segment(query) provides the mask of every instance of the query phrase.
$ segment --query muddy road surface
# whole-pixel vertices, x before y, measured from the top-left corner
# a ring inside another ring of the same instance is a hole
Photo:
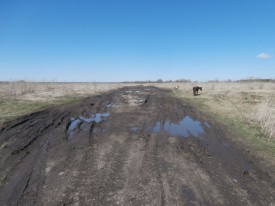
[[[44,205],[48,206],[65,205],[173,205],[275,205],[275,195],[274,174],[266,169],[250,151],[238,144],[233,142],[229,131],[220,124],[209,119],[196,108],[173,96],[167,91],[152,87],[129,87],[104,94],[87,98],[78,103],[56,107],[29,115],[7,123],[0,130],[0,205]]]

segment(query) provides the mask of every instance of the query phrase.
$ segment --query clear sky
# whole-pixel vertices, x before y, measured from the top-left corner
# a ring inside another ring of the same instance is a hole
[[[0,0],[0,80],[69,81],[121,81],[154,80],[160,79],[167,80],[187,79],[202,81],[219,79],[220,80],[250,78],[275,78],[275,0]]]

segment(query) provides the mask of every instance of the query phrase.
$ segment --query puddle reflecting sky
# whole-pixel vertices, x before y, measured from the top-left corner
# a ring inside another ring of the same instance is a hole
[[[86,118],[88,117],[79,116],[79,120],[80,119],[88,123],[93,122],[94,122],[98,123],[102,121],[104,117],[106,117],[110,116],[110,113],[96,113],[95,115],[91,115],[93,116]]]
[[[211,128],[211,127],[207,121],[206,121],[203,123],[207,126],[205,127]]]
[[[162,125],[160,122],[157,122],[153,129],[153,132],[157,133],[163,130],[164,131],[170,135],[173,136],[178,136],[185,137],[192,136],[197,137],[201,134],[205,132],[204,131],[201,125],[201,122],[193,120],[193,119],[188,116],[185,116],[181,121],[176,123],[168,121],[164,121],[166,122]]]
[[[89,123],[94,122],[98,123],[102,121],[103,121],[104,118],[110,116],[110,113],[97,113],[89,117],[85,117],[81,115],[77,118],[73,118],[73,116],[70,120],[70,122],[66,132],[67,132],[67,138],[70,139],[72,138],[77,131],[77,129],[78,125],[84,123],[82,122]],[[81,129],[85,129],[85,127],[83,126],[79,128]]]
[[[138,127],[132,127],[131,130],[133,132],[137,132],[141,129]]]
[[[111,103],[107,104],[107,107],[112,107],[113,105],[114,104]]]
[[[67,130],[67,138],[70,139],[72,138],[75,132],[75,130],[77,126],[81,121],[82,120],[78,119],[71,118],[71,122]]]

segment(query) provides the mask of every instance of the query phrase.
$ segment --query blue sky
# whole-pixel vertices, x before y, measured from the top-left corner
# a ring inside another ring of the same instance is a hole
[[[202,81],[219,79],[220,80],[250,78],[275,78],[275,0],[147,0],[14,0],[0,0],[0,80],[65,81],[122,81],[155,80],[159,79],[168,80],[186,79]]]

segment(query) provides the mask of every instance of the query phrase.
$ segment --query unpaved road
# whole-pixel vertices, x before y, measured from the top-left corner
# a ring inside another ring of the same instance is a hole
[[[178,99],[170,96],[168,91],[163,90],[153,87],[129,87],[105,94],[84,99],[79,103],[61,106],[35,113],[5,124],[0,130],[0,205],[101,205],[236,205],[274,205],[275,192],[274,177],[248,150],[230,140],[230,132],[218,123],[209,119],[195,108]]]

